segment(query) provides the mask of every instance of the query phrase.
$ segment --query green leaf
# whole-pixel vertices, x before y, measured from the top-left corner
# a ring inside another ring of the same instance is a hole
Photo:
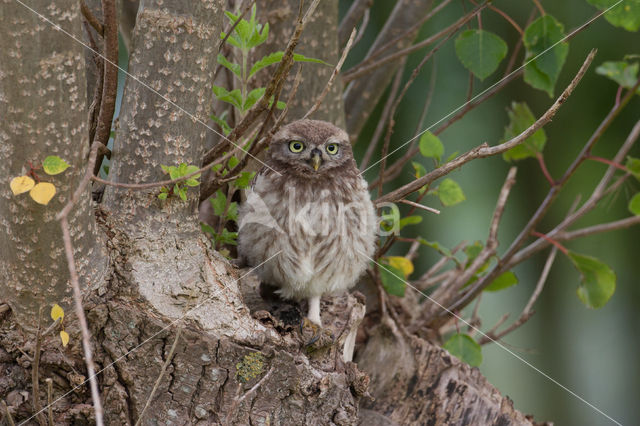
[[[399,223],[399,224],[400,229],[402,229],[406,226],[411,225],[418,224],[422,222],[422,218],[421,216],[413,215],[414,216],[409,216],[401,219]]]
[[[593,257],[579,254],[570,251],[568,255],[580,273],[582,282],[577,290],[577,294],[580,300],[589,308],[599,308],[605,305],[614,293],[616,285],[616,274],[605,264]]]
[[[226,206],[227,201],[226,196],[221,190],[217,190],[215,198],[210,198],[210,203],[214,211],[214,215],[223,217]]]
[[[209,234],[215,235],[216,234],[215,229],[211,226],[203,222],[200,223],[202,231],[206,233],[211,233]]]
[[[186,188],[182,187],[180,187],[178,191],[177,191],[179,196],[183,201],[187,201]]]
[[[243,106],[243,111],[245,111],[249,109],[263,96],[266,89],[264,88],[258,88],[251,90],[251,91],[247,96],[247,98]]]
[[[431,132],[427,131],[428,132],[423,133],[419,141],[419,148],[421,153],[424,157],[431,158],[435,158],[438,162],[444,153],[444,147],[440,139]]]
[[[381,265],[383,266],[378,265],[378,268],[380,275],[381,282],[383,287],[388,294],[394,295],[399,297],[403,297],[405,293],[406,285],[403,279],[404,275],[403,271],[388,264]]]
[[[622,2],[614,7],[604,15],[606,20],[613,25],[632,32],[637,31],[640,27],[640,0],[623,0]],[[601,10],[605,10],[614,5],[620,0],[586,0],[591,4]]]
[[[423,165],[417,162],[412,162],[412,165],[414,169],[416,178],[419,178],[423,176],[427,173],[426,170]],[[421,188],[417,190],[419,194],[423,194],[426,190],[427,186],[426,185]]]
[[[473,367],[478,367],[482,362],[482,348],[473,338],[466,334],[458,333],[450,337],[443,346],[448,352]]]
[[[455,50],[458,57],[462,64],[478,78],[483,80],[494,72],[507,53],[508,49],[507,44],[498,36],[490,32],[478,29],[472,29],[463,32],[457,38],[455,42]]]
[[[596,68],[596,73],[605,76],[619,84],[621,86],[628,89],[634,86],[637,80],[638,71],[640,66],[637,62],[632,64],[625,61],[607,61]]]
[[[160,192],[162,193],[158,194],[158,198],[162,200],[166,200],[168,196],[168,193],[166,192]]]
[[[632,214],[636,216],[640,216],[640,192],[637,192],[631,199],[628,206],[629,210]]]
[[[242,110],[242,97],[240,89],[235,89],[229,92],[224,88],[220,86],[216,86],[214,85],[212,89],[217,98],[222,101],[229,103],[233,105],[237,108]]]
[[[212,114],[211,118],[214,122],[220,126],[225,136],[228,136],[232,129],[231,128],[223,117],[218,117]]]
[[[246,189],[249,185],[255,174],[255,172],[242,172],[234,182],[234,184],[237,188],[242,189]]]
[[[505,128],[504,135],[501,142],[507,141],[517,136],[523,132],[536,121],[533,114],[525,102],[519,103],[513,102],[510,109],[507,110],[510,122]],[[519,145],[515,146],[502,154],[505,161],[515,161],[531,157],[535,158],[537,153],[542,152],[546,143],[546,134],[544,129],[539,129]]]
[[[457,204],[465,200],[466,198],[461,188],[458,183],[451,179],[446,177],[439,185],[437,193],[439,198],[441,202],[444,206],[452,206]]]
[[[514,273],[510,271],[507,271],[496,278],[492,283],[487,286],[484,290],[485,291],[493,292],[502,290],[510,287],[518,283],[518,279]]]
[[[631,173],[636,179],[640,180],[640,159],[628,156],[626,161],[625,166]]]
[[[230,220],[237,221],[238,217],[238,203],[236,202],[231,202],[227,210],[227,219]]]
[[[237,48],[242,49],[243,47],[241,41],[237,39],[234,35],[229,35],[226,39],[228,43]],[[221,40],[224,40],[227,35],[225,32],[221,32],[220,37]]]
[[[453,255],[449,249],[441,245],[439,242],[435,241],[432,242],[420,237],[418,237],[418,241],[422,244],[426,246],[430,247],[437,251],[446,257],[452,257]]]
[[[43,162],[43,168],[45,172],[50,175],[56,175],[65,171],[70,165],[58,156],[47,156]]]
[[[276,104],[276,108],[282,110],[286,108],[286,103],[282,101],[278,101]]]
[[[523,39],[526,50],[525,63],[528,63],[525,68],[524,77],[525,82],[535,88],[546,91],[552,98],[555,84],[568,54],[569,46],[566,42],[555,44],[565,37],[563,25],[550,15],[547,14],[538,18],[528,26],[524,32]],[[530,63],[528,62],[535,57],[538,57]]]
[[[230,62],[224,55],[220,54],[218,54],[217,59],[218,63],[228,69],[239,78],[242,78],[241,73],[242,73],[240,65]]]
[[[484,247],[483,243],[480,241],[476,241],[471,245],[469,245],[464,248],[464,251],[467,257],[467,266],[471,265],[471,264],[480,253]]]
[[[262,69],[268,66],[272,65],[281,61],[285,52],[279,51],[280,52],[275,52],[268,55],[255,62],[251,69],[249,73],[249,78]],[[294,54],[293,57],[294,61],[299,62],[309,62],[330,65],[320,59],[310,58],[300,54]]]
[[[233,169],[234,168],[238,165],[240,161],[239,160],[236,156],[231,156],[228,161],[228,165],[229,169]]]

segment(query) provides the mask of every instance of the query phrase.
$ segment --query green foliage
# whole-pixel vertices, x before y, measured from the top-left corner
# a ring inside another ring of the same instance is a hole
[[[510,271],[507,271],[499,276],[484,289],[484,291],[493,292],[499,291],[510,287],[517,284],[519,282],[518,279],[514,273]]]
[[[628,156],[626,161],[625,166],[630,172],[634,177],[640,181],[640,159]]]
[[[70,165],[65,161],[58,156],[47,156],[43,162],[43,169],[47,174],[52,175],[56,175],[65,171]]]
[[[246,355],[245,355],[242,361],[236,364],[236,375],[239,381],[243,383],[246,383],[260,375],[264,370],[265,358],[260,352],[252,352]]]
[[[634,86],[638,78],[638,71],[640,66],[638,62],[631,64],[626,61],[607,61],[596,68],[596,73],[609,78],[625,88],[629,89]],[[640,88],[637,92],[640,93]]]
[[[565,37],[563,25],[550,15],[547,14],[538,18],[529,25],[524,32],[523,41],[526,49],[525,64],[545,51],[545,53],[526,65],[524,73],[524,80],[533,87],[547,92],[551,98],[553,95],[555,84],[566,59],[569,48],[569,44],[565,42],[557,43]]]
[[[458,333],[453,335],[447,340],[443,346],[447,351],[464,362],[474,367],[478,367],[482,362],[482,348],[473,338],[466,334]]]
[[[463,32],[457,38],[455,42],[455,49],[457,56],[464,66],[478,78],[483,80],[494,72],[507,53],[508,49],[507,44],[498,36],[490,32],[478,29],[472,29]]]
[[[237,239],[238,233],[228,230],[224,225],[230,221],[237,222],[238,220],[238,202],[230,202],[224,192],[220,189],[215,193],[215,197],[211,197],[209,200],[215,215],[219,217],[221,226],[219,230],[217,230],[205,223],[201,223],[201,229],[206,233],[210,234],[213,241],[217,247],[221,245],[237,245]],[[252,176],[253,173],[246,172],[248,176]]]
[[[440,159],[444,153],[444,146],[439,138],[431,132],[427,131],[428,132],[423,133],[419,141],[419,147],[421,154],[425,157],[430,158],[434,158],[438,164]]]
[[[403,297],[406,289],[406,280],[408,276],[413,270],[413,265],[407,265],[407,262],[412,263],[408,260],[409,259],[393,257],[380,258],[381,263],[378,267],[381,282],[383,287],[388,294],[394,295],[399,297]],[[399,260],[404,259],[404,261]]]
[[[505,128],[504,134],[502,142],[508,141],[520,134],[533,124],[536,120],[533,114],[525,102],[513,102],[510,109],[507,110],[510,122]],[[522,143],[503,153],[503,157],[505,161],[515,161],[531,157],[535,158],[537,153],[542,152],[546,143],[546,134],[544,129],[540,129],[529,137]]]
[[[173,187],[170,188],[165,186],[161,187],[158,199],[165,200],[172,195],[178,195],[183,201],[187,201],[187,193],[188,187],[195,187],[201,183],[197,180],[201,177],[199,173],[181,182],[176,183]],[[187,165],[186,163],[182,163],[178,166],[171,166],[161,165],[162,170],[169,175],[171,180],[178,179],[191,174],[199,170],[199,167],[192,165]]]
[[[599,260],[593,257],[571,252],[567,254],[581,275],[581,284],[577,290],[577,294],[580,300],[589,308],[599,308],[605,305],[614,293],[616,285],[616,274],[610,267]]]
[[[284,56],[284,52],[278,51],[265,56],[256,62],[254,64],[251,69],[249,73],[249,78],[253,77],[256,73],[264,68],[269,66],[280,62]],[[307,57],[301,54],[293,54],[293,60],[297,62],[307,62],[320,64],[327,65],[331,65],[319,59]]]
[[[466,199],[462,189],[457,182],[450,178],[447,178],[443,180],[435,191],[441,202],[444,206],[449,207],[458,204]]]
[[[417,179],[427,174],[426,170],[423,165],[417,162],[413,162],[411,163],[413,167],[415,172],[414,174],[416,178]],[[423,194],[426,191],[427,187],[426,185],[421,188],[418,191],[419,194]]]
[[[631,213],[636,216],[640,216],[640,192],[634,195],[631,199],[628,205],[628,208]]]
[[[601,10],[605,10],[615,5],[611,10],[607,12],[604,16],[607,21],[616,27],[620,27],[632,32],[637,31],[640,27],[640,0],[623,0],[621,4],[617,4],[620,0],[588,0],[586,1]]]
[[[401,231],[405,226],[410,225],[418,224],[422,222],[422,216],[413,215],[412,216],[408,216],[404,218],[400,219],[399,225]]]

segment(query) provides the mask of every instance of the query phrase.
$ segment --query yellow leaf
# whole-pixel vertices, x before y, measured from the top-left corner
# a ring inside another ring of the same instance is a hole
[[[66,331],[62,330],[61,332],[60,330],[60,336],[63,346],[66,347],[69,341],[69,335]]]
[[[51,317],[54,321],[58,319],[59,317],[62,321],[64,318],[64,310],[58,304],[54,304],[51,310]]]
[[[33,200],[40,204],[46,205],[52,199],[56,192],[55,186],[53,184],[45,182],[41,182],[36,185],[31,189],[30,194]]]
[[[35,184],[34,180],[28,176],[19,176],[21,177],[16,177],[12,179],[10,183],[10,187],[14,195],[18,195],[22,193],[26,192],[33,188]]]
[[[411,261],[404,257],[394,256],[390,256],[386,258],[388,259],[389,265],[397,269],[402,271],[406,278],[414,272],[414,267]]]

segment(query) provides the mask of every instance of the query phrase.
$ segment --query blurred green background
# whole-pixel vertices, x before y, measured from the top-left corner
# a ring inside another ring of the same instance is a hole
[[[564,256],[559,252],[543,292],[535,307],[536,313],[525,325],[503,339],[505,345],[533,365],[622,424],[638,424],[640,415],[640,227],[570,241],[565,244],[570,250],[594,256],[606,263],[617,272],[617,291],[607,305],[599,310],[588,310],[576,297],[579,274]],[[595,67],[607,60],[621,60],[625,54],[640,54],[640,34],[613,27],[601,17],[570,41],[569,54],[556,87],[556,96],[565,88],[592,48],[598,48],[598,55],[580,85],[545,130],[548,138],[544,153],[551,176],[559,177],[613,105],[617,87],[615,83],[595,73]],[[535,415],[536,421],[551,420],[557,425],[603,425],[612,423],[592,408],[493,343],[483,346],[484,361],[480,369],[502,393],[509,396],[521,411]],[[452,248],[461,241],[485,240],[498,193],[510,165],[497,157],[472,162],[451,175],[462,187],[468,200],[437,215],[426,214],[418,234]],[[456,151],[463,152],[483,142],[494,144],[500,140],[508,122],[506,108],[513,101],[526,101],[536,116],[540,116],[554,101],[545,93],[531,88],[520,78],[440,135],[446,149],[445,157]],[[546,195],[549,187],[534,159],[518,162],[517,182],[507,204],[500,232],[500,254],[504,251]],[[436,86],[431,106],[422,128],[427,128],[461,105],[466,99],[468,73],[455,56],[453,37],[436,54]],[[549,250],[545,250],[515,269],[521,283],[503,292],[484,294],[480,309],[484,330],[488,329],[506,312],[517,318],[534,288]],[[585,201],[607,166],[588,161],[578,170],[537,230],[545,233],[560,221],[578,194]],[[427,95],[432,67],[430,63],[425,66],[398,110],[391,146],[399,146],[412,136]],[[640,99],[636,96],[593,149],[595,155],[611,159],[640,115]],[[626,203],[640,188],[640,184],[630,178],[621,190],[605,199],[601,206],[573,227],[582,227],[629,216]],[[597,10],[584,0],[543,1],[544,10],[562,22],[567,33],[592,18]],[[343,69],[348,69],[362,59],[394,6],[394,1],[375,0],[363,39],[354,47]],[[419,39],[447,26],[473,6],[467,1],[454,1],[422,28]],[[511,53],[520,36],[505,20],[489,9],[482,12],[483,28],[499,35],[508,43]],[[524,27],[533,6],[531,1],[495,0],[493,4],[506,12]],[[356,147],[356,159],[360,159],[376,124],[384,102],[383,98],[361,135]],[[416,276],[433,264],[438,257],[434,251],[424,247],[416,264]],[[497,71],[483,82],[474,80],[474,95],[501,79],[509,54]],[[404,81],[431,46],[410,56]],[[412,179],[412,168],[408,165],[401,176],[385,189],[394,188]],[[438,208],[442,207],[434,197],[426,197],[425,204]],[[340,10],[343,15],[353,1],[340,0]],[[378,175],[378,167],[366,173],[370,181]],[[397,243],[396,253],[404,255],[407,247]],[[640,142],[630,154],[640,158]],[[401,150],[390,158],[391,162],[405,151]],[[428,170],[433,166],[422,158]]]

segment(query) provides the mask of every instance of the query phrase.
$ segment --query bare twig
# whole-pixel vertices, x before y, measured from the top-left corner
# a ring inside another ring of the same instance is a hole
[[[36,337],[36,342],[34,352],[32,368],[32,385],[33,397],[32,395],[34,414],[41,426],[46,426],[46,421],[44,415],[41,413],[42,409],[39,393],[39,366],[42,338],[42,314],[43,308],[40,307],[38,315],[38,323]]]
[[[384,202],[392,202],[403,198],[407,195],[460,167],[470,161],[477,158],[482,158],[502,153],[524,142],[528,137],[550,121],[571,94],[586,72],[595,55],[596,51],[595,49],[590,52],[575,77],[550,108],[533,124],[519,135],[501,144],[491,147],[484,143],[459,156],[427,174],[377,199],[376,204]]]
[[[1,304],[0,305],[0,315],[10,310],[10,308],[8,304],[3,303]]]
[[[170,364],[173,358],[175,350],[181,334],[182,329],[178,328],[174,341],[171,347],[168,355],[163,365],[150,394],[140,414],[138,419],[135,424],[135,426],[140,425],[146,411],[156,392],[169,364]]]
[[[354,28],[338,62],[335,67],[329,79],[320,95],[317,98],[314,104],[310,110],[303,116],[303,120],[307,118],[317,110],[328,93],[336,77],[340,71],[349,52],[353,43],[354,39],[356,35],[356,29]]]
[[[1,399],[2,407],[4,409],[7,420],[9,425],[11,426],[15,426],[15,424],[13,418],[5,401]]]
[[[366,31],[366,29],[368,25],[370,17],[370,9],[366,9],[360,27],[357,31],[357,34],[353,42],[353,45],[355,45],[359,43],[359,42],[363,37]]]
[[[414,202],[409,200],[402,199],[398,202],[405,204],[410,205],[414,207],[428,211],[432,213],[439,214],[441,213],[440,210],[417,203]]]
[[[104,36],[104,26],[91,11],[84,0],[80,0],[80,6],[81,12],[83,16],[86,20],[94,29],[100,36]]]
[[[53,415],[53,404],[52,400],[53,388],[53,382],[51,378],[50,378],[45,379],[45,380],[47,384],[47,400],[48,414],[48,418],[49,426],[54,426]]]
[[[373,0],[355,0],[352,4],[340,23],[338,30],[338,42],[340,46],[345,45],[351,32],[356,26],[363,16],[373,3]],[[366,26],[363,21],[362,27]]]

